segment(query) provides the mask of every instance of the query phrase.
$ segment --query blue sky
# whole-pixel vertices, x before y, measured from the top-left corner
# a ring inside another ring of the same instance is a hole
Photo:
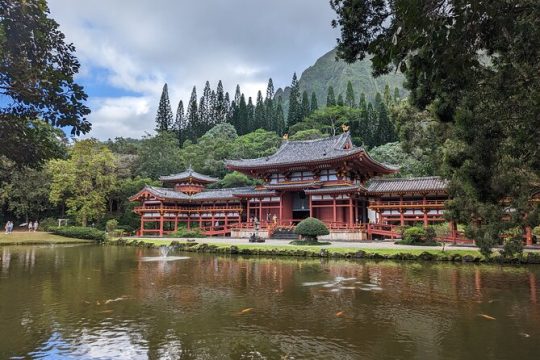
[[[88,104],[93,111],[89,118],[94,128],[88,136],[104,139],[120,136],[140,138],[146,133],[153,133],[155,113],[163,85],[167,81],[173,110],[181,99],[187,102],[193,86],[197,87],[199,97],[207,79],[214,89],[220,79],[226,91],[233,93],[237,83],[246,95],[255,97],[257,90],[265,90],[268,78],[272,76],[276,88],[289,85],[293,72],[300,73],[322,55],[334,47],[339,33],[329,25],[334,15],[327,0],[201,0],[197,1],[173,0],[91,0],[49,0],[51,15],[59,24],[68,41],[74,43],[82,68],[76,80],[84,86],[89,96]]]

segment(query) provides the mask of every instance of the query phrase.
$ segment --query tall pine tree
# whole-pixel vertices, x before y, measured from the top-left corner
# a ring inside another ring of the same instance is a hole
[[[302,109],[302,116],[300,120],[301,121],[310,114],[311,110],[311,108],[309,98],[307,91],[303,91],[302,96],[302,101],[301,105]]]
[[[240,97],[238,108],[238,123],[237,132],[239,135],[243,135],[249,132],[249,125],[248,120],[249,122],[248,109],[244,94],[241,94]]]
[[[179,141],[179,144],[182,145],[183,143],[187,138],[186,129],[187,131],[187,119],[184,113],[184,107],[183,102],[184,101],[180,100],[178,105],[174,124],[173,129],[176,134]]]
[[[299,84],[297,78],[296,73],[294,73],[292,78],[291,89],[289,97],[289,106],[287,120],[287,127],[289,128],[300,121],[301,121],[302,113],[300,94]]]
[[[261,128],[265,128],[265,120],[266,122],[265,113],[265,109],[264,102],[263,100],[261,91],[259,90],[257,94],[256,104],[254,112],[254,126],[255,130]]]
[[[283,135],[286,127],[285,117],[283,108],[282,103],[282,98],[280,95],[278,98],[277,105],[275,111],[275,130],[278,135]]]
[[[157,112],[156,117],[156,132],[165,132],[171,130],[173,125],[173,115],[170,103],[168,92],[168,87],[165,82],[162,92]]]
[[[350,80],[349,80],[347,84],[346,94],[345,101],[345,105],[352,108],[356,107],[355,98],[355,96],[352,84]]]
[[[344,100],[342,94],[339,94],[337,100],[337,105],[340,106],[344,106]]]
[[[316,93],[313,91],[311,95],[310,108],[310,112],[314,112],[314,111],[318,110],[318,103]]]
[[[218,124],[226,121],[226,117],[228,109],[227,108],[223,86],[221,80],[219,80],[216,91],[216,96],[214,105],[213,110],[215,118],[214,123]]]
[[[254,115],[255,107],[254,105],[251,97],[248,98],[248,103],[246,108],[247,112],[246,119],[246,133],[252,132],[252,131],[256,130],[256,125],[254,121]]]
[[[327,107],[336,106],[336,100],[333,86],[329,86],[327,92],[327,98],[326,105]]]
[[[194,85],[191,95],[186,112],[186,117],[188,126],[187,138],[194,141],[200,136],[203,131],[201,123],[199,118],[199,114],[197,102],[197,97],[196,88]]]
[[[269,78],[266,92],[266,96],[264,101],[265,109],[265,127],[267,130],[276,131],[274,100],[274,87],[273,83],[272,78]]]

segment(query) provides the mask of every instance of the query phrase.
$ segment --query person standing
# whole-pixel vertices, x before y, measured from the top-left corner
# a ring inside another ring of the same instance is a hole
[[[8,234],[9,232],[9,221],[7,221],[5,225],[5,233]]]
[[[38,228],[38,224],[39,226],[37,219],[33,224],[33,231],[36,232]]]
[[[9,227],[8,231],[10,235],[13,231],[14,223],[11,221],[9,221]]]
[[[28,230],[30,233],[33,229],[33,223],[30,221],[29,221],[28,226]]]

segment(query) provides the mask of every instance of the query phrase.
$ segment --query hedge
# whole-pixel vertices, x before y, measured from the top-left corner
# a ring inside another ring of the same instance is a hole
[[[57,235],[74,238],[81,239],[95,240],[99,242],[103,242],[107,240],[107,236],[106,232],[94,228],[86,227],[65,226],[61,227],[50,227],[49,232]]]

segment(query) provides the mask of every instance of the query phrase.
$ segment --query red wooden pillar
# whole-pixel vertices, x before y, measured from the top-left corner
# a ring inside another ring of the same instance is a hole
[[[283,217],[283,194],[280,194],[279,212],[279,223],[281,224]]]
[[[313,217],[312,201],[312,195],[308,195],[309,203],[309,216],[312,217]]]
[[[178,212],[176,212],[175,217],[174,231],[177,232],[178,228]]]
[[[400,214],[400,225],[403,226],[404,226],[404,217],[403,200],[403,195],[400,195],[400,210],[399,208]]]
[[[262,225],[262,198],[259,198],[259,219],[258,219],[260,224]]]
[[[530,226],[526,226],[525,229],[526,245],[528,246],[532,245],[532,230]]]
[[[352,196],[353,195],[349,194],[349,222],[348,227],[353,227],[354,220],[353,217],[353,203]]]
[[[428,218],[427,214],[428,210],[426,208],[426,197],[424,194],[423,200],[423,204],[424,222],[424,227],[427,227],[428,225]]]
[[[251,199],[249,198],[247,198],[247,223],[249,223],[251,218],[250,215],[250,203]]]
[[[211,218],[211,230],[215,230],[214,227],[215,221],[214,223],[215,209],[216,209],[215,202],[212,203]]]
[[[333,222],[335,223],[337,220],[337,216],[336,212],[337,208],[336,203],[336,197],[334,194],[333,199]]]
[[[140,232],[140,236],[143,236],[144,234],[144,213],[142,213],[141,216]]]
[[[163,235],[164,219],[164,215],[163,217],[164,213],[162,212],[160,212],[160,223],[159,234],[161,238]]]
[[[187,229],[190,230],[191,228],[191,213],[188,209],[187,216],[188,217],[187,224]]]

